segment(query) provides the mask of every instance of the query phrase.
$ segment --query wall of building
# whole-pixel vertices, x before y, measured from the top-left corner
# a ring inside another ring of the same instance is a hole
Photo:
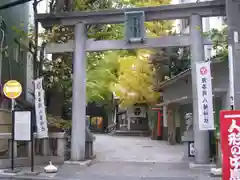
[[[134,105],[134,106],[127,108],[127,112],[128,126],[128,130],[148,130],[148,120],[147,113],[148,109],[146,105]],[[135,111],[136,109],[140,109],[140,113],[139,114],[137,113],[136,115]]]
[[[12,79],[17,80],[21,83],[23,88],[23,92],[21,97],[24,99],[28,99],[33,98],[28,92],[31,87],[33,87],[32,80],[32,59],[28,52],[25,48],[21,48],[18,36],[14,27],[18,27],[22,29],[27,33],[28,32],[30,19],[29,14],[30,3],[26,3],[18,6],[2,10],[0,10],[1,27],[0,36],[0,40],[3,44],[0,48],[2,50],[0,53],[0,83],[2,87],[5,82]],[[7,100],[3,102],[5,103],[1,103],[0,116],[0,133],[7,133],[11,132],[11,117],[10,112],[7,111],[6,108],[9,108]],[[0,140],[0,152],[5,151],[8,147],[8,140]],[[1,0],[0,5],[1,5],[16,1],[14,0]]]
[[[184,115],[188,112],[192,112],[192,90],[191,75],[189,74],[171,85],[164,89],[163,97],[165,102],[171,100],[175,100],[186,96],[190,98],[189,99],[181,102],[179,105],[180,109],[171,109],[175,111],[175,121],[176,131],[177,137],[179,134],[177,127],[180,126],[180,135],[185,129]],[[222,89],[228,89],[228,66],[227,61],[223,63],[217,64],[212,65],[212,74],[213,78],[212,83],[213,89],[217,90]],[[207,32],[214,28],[217,29],[222,29],[226,23],[225,17],[211,17],[209,18],[203,18],[202,20],[203,32]],[[190,23],[190,19],[182,19],[180,20],[176,20],[174,29],[177,33],[182,34],[190,34],[190,29],[189,27]],[[208,45],[209,46],[204,46],[205,52],[205,60],[209,59],[215,55],[215,52],[212,47]],[[210,0],[172,0],[172,4],[193,3],[204,1],[212,1]],[[216,98],[221,95],[221,99],[225,100],[228,94],[224,93],[215,93],[214,94]],[[165,113],[164,118],[165,126],[164,130],[169,126],[167,113]],[[164,109],[171,108],[169,105],[168,107],[164,107]],[[213,103],[218,102],[215,99]],[[217,115],[214,119],[218,119]],[[178,124],[180,119],[180,125]],[[224,102],[223,105],[224,107]]]
[[[175,82],[164,89],[163,96],[164,102],[173,101],[177,99],[179,99],[186,96],[190,98],[188,100],[184,100],[178,104],[177,103],[173,109],[171,104],[166,107],[163,108],[166,109],[170,109],[175,112],[173,113],[175,114],[174,119],[175,124],[170,123],[167,115],[167,111],[165,109],[164,117],[164,121],[165,127],[164,129],[165,139],[167,131],[169,134],[169,128],[171,128],[175,130],[176,136],[176,140],[178,140],[178,138],[177,137],[182,135],[185,129],[185,122],[184,117],[186,113],[192,112],[192,90],[191,75],[187,75],[187,76],[180,79]],[[222,91],[227,91],[228,85],[228,62],[222,62],[220,63],[216,63],[212,64],[212,83],[214,98],[214,108],[217,114],[215,114],[215,120],[216,122],[220,118],[216,115],[218,115],[220,109],[225,108],[226,104],[225,102],[227,97],[227,92],[220,92],[218,91],[224,90]],[[174,127],[169,127],[172,126]]]
[[[185,77],[170,85],[164,89],[164,95],[163,97],[164,101],[170,101],[178,99],[186,96],[191,97],[192,97],[192,89],[191,76],[189,75]],[[213,89],[227,89],[228,87],[228,66],[227,62],[224,62],[220,63],[215,63],[211,65],[213,81],[212,79],[212,85]]]
[[[3,20],[6,26],[3,26],[4,34],[5,46],[3,47],[7,48],[6,52],[2,54],[1,65],[2,65],[1,72],[1,84],[3,85],[7,80],[14,79],[20,81],[23,87],[22,97],[28,99],[32,96],[28,92],[32,86],[32,82],[28,83],[32,77],[31,69],[32,67],[32,62],[31,53],[29,56],[27,49],[21,48],[19,44],[16,40],[19,40],[18,36],[13,28],[14,27],[20,27],[24,29],[27,33],[29,28],[29,24],[31,19],[30,16],[30,8],[32,8],[31,3],[26,3],[14,7],[3,10],[0,10],[0,16]],[[10,2],[14,2],[16,0],[1,0],[0,5],[2,5]],[[1,39],[3,38],[3,34],[1,32]]]

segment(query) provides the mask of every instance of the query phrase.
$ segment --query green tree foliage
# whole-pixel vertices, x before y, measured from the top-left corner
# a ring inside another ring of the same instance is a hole
[[[91,53],[87,53],[87,95],[88,101],[100,101],[111,98],[111,92],[110,88],[111,84],[116,82],[117,78],[117,73],[118,65],[116,57],[116,53],[104,52],[95,52]],[[72,54],[68,53],[62,53],[58,55],[56,53],[53,57],[53,61],[47,61],[45,64],[45,71],[48,87],[55,88],[60,91],[64,92],[65,99],[71,103],[72,81]],[[90,25],[92,26],[87,26],[88,38],[92,38],[96,40],[111,39],[117,39],[121,38],[122,34],[122,25]],[[112,7],[112,2],[105,0],[100,1],[96,0],[90,1],[86,1],[76,0],[73,9],[82,11],[104,9]],[[69,40],[73,39],[73,29],[66,27],[56,27],[50,30],[52,31],[46,33],[51,35],[48,37],[48,41],[60,43],[63,43]],[[51,8],[53,12],[55,8]]]
[[[119,73],[119,78],[118,83],[114,86],[113,90],[115,91],[117,96],[120,98],[122,107],[123,106],[130,106],[136,104],[136,103],[141,104],[145,104],[156,103],[156,102],[159,97],[159,93],[153,91],[153,68],[148,59],[151,52],[150,50],[138,50],[136,56],[131,56],[119,57],[120,68]]]
[[[153,85],[154,83],[153,78],[155,74],[155,67],[150,62],[150,57],[154,55],[161,50],[155,49],[153,50],[135,50],[121,53],[119,58],[120,68],[119,77],[119,81],[115,88],[116,93],[119,97],[121,101],[123,106],[130,106],[134,104],[143,103],[152,104],[156,103],[159,97],[159,93],[153,92]],[[163,35],[167,35],[169,33],[172,26],[172,21],[154,21],[152,22],[146,22],[145,24],[147,35],[147,37],[158,37]],[[161,5],[170,4],[171,1],[167,0],[158,0],[154,1],[148,0],[140,1],[142,0],[123,0],[122,3],[127,7],[142,7],[157,6]],[[147,54],[147,58],[142,56],[146,56]]]
[[[117,59],[118,55],[118,51],[114,52],[99,52],[87,53],[87,98],[88,102],[93,101],[101,102],[112,98],[112,93],[110,88],[117,80],[119,64]],[[63,98],[58,98],[64,100],[63,104],[71,104],[72,100],[72,81],[73,53],[60,53],[58,54],[54,54],[50,60],[46,57],[41,56],[40,58],[42,63],[43,71],[40,75],[44,77],[45,88],[47,92],[59,92]],[[88,0],[84,1],[80,0],[76,0],[74,5],[67,7],[65,5],[62,7],[58,7],[60,1],[53,0],[49,2],[51,13],[58,11],[64,11],[72,9],[83,11],[111,8],[117,4],[112,5],[113,1],[103,0]],[[87,26],[88,38],[92,38],[96,40],[111,39],[123,39],[123,25],[90,25],[92,26]],[[69,40],[73,40],[73,28],[69,27],[55,26],[54,27],[38,34],[44,44],[51,42],[58,43],[64,43]],[[30,26],[30,31],[27,35],[21,26],[12,27],[17,34],[23,46],[29,48],[29,42],[33,42],[35,38],[34,28]],[[34,49],[32,51],[34,54]]]
[[[216,56],[214,58],[221,60],[228,60],[228,30],[227,26],[225,26],[221,29],[213,29],[205,34],[207,35],[206,36],[210,37],[210,38],[213,42],[213,49],[215,50],[216,54]]]
[[[119,67],[118,58],[117,60],[118,55],[117,52],[109,52],[107,53],[103,53],[101,59],[100,57],[98,61],[95,60],[97,59],[91,60],[95,62],[89,65],[88,64],[87,73],[87,96],[89,101],[97,101],[97,102],[105,100],[109,100],[112,98],[112,94],[111,89],[112,84],[117,82],[118,71]]]

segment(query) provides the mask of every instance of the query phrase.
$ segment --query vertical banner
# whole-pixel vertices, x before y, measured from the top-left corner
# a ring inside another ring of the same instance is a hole
[[[26,88],[27,92],[25,93],[26,99],[26,100],[32,104],[34,104],[34,96],[32,95],[34,92],[34,86],[33,79],[34,81],[33,71],[34,67],[33,69],[33,54],[31,52],[27,52],[26,70]]]
[[[221,145],[223,157],[222,170],[222,180],[231,180],[240,179],[240,110],[222,110],[220,113],[220,125]]]
[[[213,107],[213,103],[212,96],[213,98],[212,91],[212,80],[211,73],[210,62],[201,62],[196,64],[196,68],[197,74],[196,72],[197,79],[197,83],[198,101],[198,105],[199,125],[199,129],[202,130],[214,130],[214,124]]]
[[[43,79],[41,78],[39,78],[34,81],[35,99],[35,104],[36,120],[37,130],[38,138],[47,138],[48,136],[48,129],[46,116],[45,107],[45,93],[43,89],[42,84]]]

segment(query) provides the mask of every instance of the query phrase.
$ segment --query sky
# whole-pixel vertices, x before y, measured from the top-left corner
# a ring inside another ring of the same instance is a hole
[[[172,0],[172,4],[178,4],[179,0]]]
[[[48,4],[47,1],[49,0],[44,0],[40,2],[38,6],[38,13],[46,13],[47,5]],[[44,30],[42,27],[40,23],[39,24],[39,30],[40,32]]]
[[[38,6],[38,9],[39,13],[45,13],[46,11],[47,5],[47,1],[49,0],[44,0],[40,2]]]

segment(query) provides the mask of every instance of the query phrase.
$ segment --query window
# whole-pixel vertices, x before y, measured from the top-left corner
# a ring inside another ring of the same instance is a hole
[[[19,63],[21,55],[20,48],[20,44],[16,41],[14,42],[13,53],[13,57],[16,62]]]
[[[0,35],[0,39],[1,43],[0,42],[1,46],[0,44],[1,48],[0,46],[2,53],[1,51],[2,55],[2,59],[6,58],[8,55],[8,50],[7,46],[6,37],[7,32],[5,23],[4,22],[3,20],[0,25],[1,27]]]
[[[188,27],[190,23],[189,24],[189,19],[183,19],[182,22],[182,28],[183,30],[187,28]]]
[[[222,25],[226,25],[227,23],[227,17],[222,17]]]

